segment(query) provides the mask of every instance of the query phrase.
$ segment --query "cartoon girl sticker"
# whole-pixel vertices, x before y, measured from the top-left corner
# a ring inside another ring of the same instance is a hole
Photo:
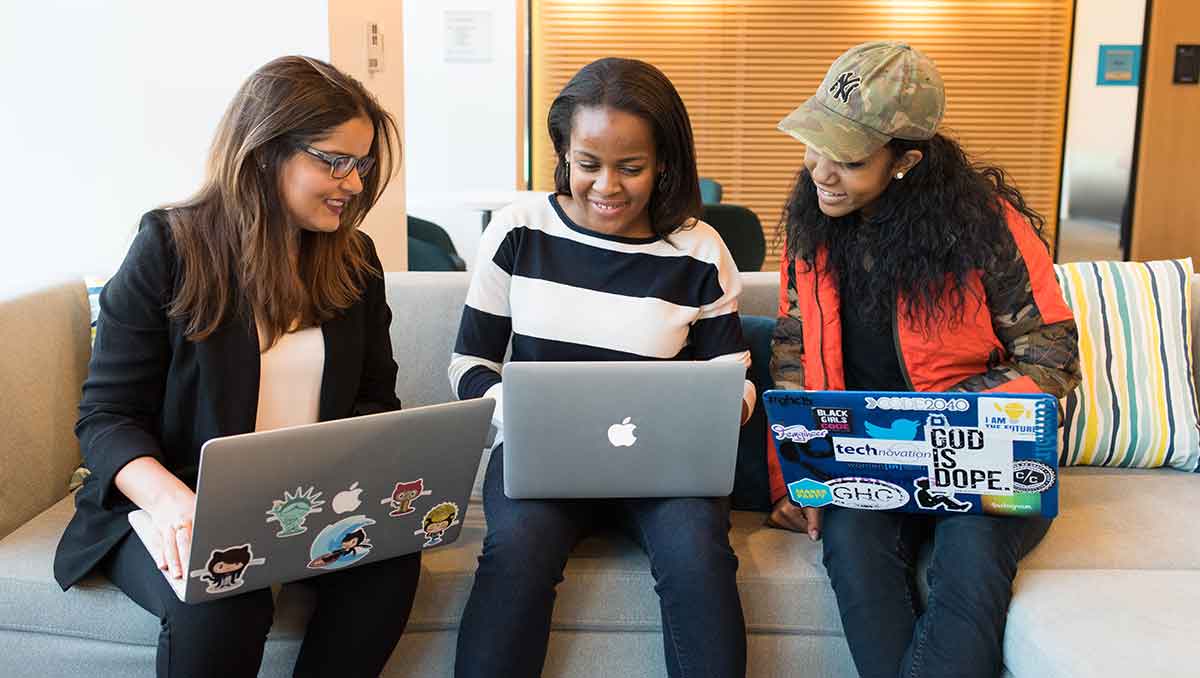
[[[310,561],[307,566],[312,569],[339,569],[355,563],[368,555],[373,546],[365,530],[367,526],[375,524],[375,521],[363,515],[354,515],[326,527],[318,535],[310,548]]]
[[[304,523],[309,514],[322,512],[321,506],[326,503],[319,499],[322,494],[313,487],[303,490],[298,486],[294,495],[285,490],[284,498],[273,500],[271,509],[266,511],[267,518],[266,522],[278,522],[281,530],[274,536],[281,537],[288,537],[304,533],[308,530]]]
[[[424,490],[423,478],[419,478],[413,481],[397,482],[391,496],[380,500],[381,504],[392,504],[392,510],[388,516],[397,517],[409,514],[416,510],[411,504],[421,496],[431,495],[431,490]]]
[[[239,546],[233,546],[223,549],[214,549],[211,553],[205,569],[193,575],[199,574],[200,578],[207,583],[206,592],[210,594],[228,592],[241,587],[244,583],[244,573],[250,566],[259,565],[265,562],[265,558],[254,558],[250,544],[246,543]]]
[[[451,527],[458,524],[459,509],[456,503],[450,502],[442,502],[431,508],[425,515],[422,522],[423,528],[414,532],[418,536],[422,534],[427,538],[421,548],[427,548],[442,543],[444,533]]]

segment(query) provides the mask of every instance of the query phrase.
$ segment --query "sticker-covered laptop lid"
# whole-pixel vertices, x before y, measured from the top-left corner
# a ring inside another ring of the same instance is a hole
[[[1057,403],[1051,395],[1037,394],[979,393],[915,393],[769,390],[763,396],[769,424],[769,438],[779,459],[791,503],[814,507],[833,505],[849,508],[940,514],[947,513],[1054,517],[1058,512],[1057,451]]]

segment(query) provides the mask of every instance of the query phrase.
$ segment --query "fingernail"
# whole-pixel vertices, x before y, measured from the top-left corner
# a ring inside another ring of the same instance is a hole
[[[814,542],[818,540],[818,532],[815,530],[811,530],[807,533],[810,537],[810,539]]]

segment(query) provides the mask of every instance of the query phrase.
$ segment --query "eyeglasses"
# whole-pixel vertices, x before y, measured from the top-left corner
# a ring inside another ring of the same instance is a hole
[[[344,180],[355,168],[360,178],[366,177],[373,168],[376,160],[370,156],[360,158],[350,155],[336,155],[324,152],[305,144],[297,144],[299,149],[321,160],[330,165],[332,178]]]

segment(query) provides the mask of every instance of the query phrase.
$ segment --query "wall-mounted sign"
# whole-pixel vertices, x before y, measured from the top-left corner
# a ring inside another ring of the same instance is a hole
[[[1100,45],[1098,62],[1097,85],[1104,86],[1138,86],[1139,82],[1141,58],[1141,45]]]
[[[449,63],[486,63],[492,60],[491,32],[492,28],[492,15],[491,11],[459,10],[447,10],[444,15],[445,33],[444,62]]]

